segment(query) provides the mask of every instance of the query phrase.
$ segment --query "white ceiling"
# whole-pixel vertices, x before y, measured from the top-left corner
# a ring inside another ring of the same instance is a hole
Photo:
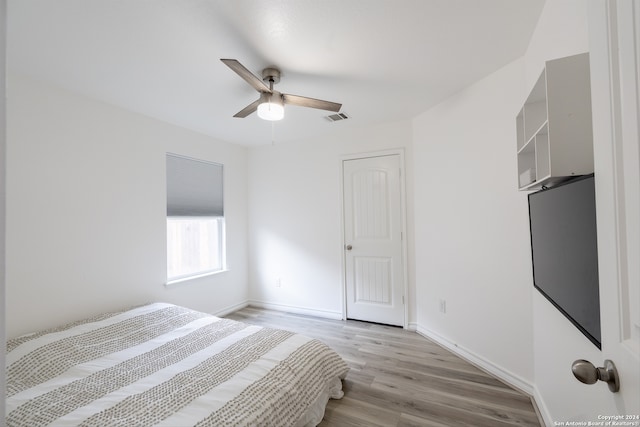
[[[24,73],[127,109],[201,132],[216,138],[248,146],[272,143],[272,133],[276,142],[329,134],[337,129],[411,118],[524,54],[545,0],[8,0],[8,62],[10,71]],[[333,123],[324,118],[329,112],[287,105],[284,119],[272,125],[253,114],[242,120],[231,116],[258,98],[259,94],[218,59],[235,58],[258,76],[267,65],[281,69],[282,79],[276,87],[278,91],[343,103],[342,111],[352,119]]]

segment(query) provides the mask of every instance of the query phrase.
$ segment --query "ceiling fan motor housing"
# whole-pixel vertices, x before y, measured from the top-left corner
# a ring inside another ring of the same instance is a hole
[[[272,68],[265,68],[262,72],[262,77],[264,82],[276,84],[280,81],[280,72],[278,69]]]

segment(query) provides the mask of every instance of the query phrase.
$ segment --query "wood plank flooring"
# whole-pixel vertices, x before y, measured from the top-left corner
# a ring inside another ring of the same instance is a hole
[[[343,383],[345,394],[341,400],[329,400],[321,427],[379,426],[416,427],[471,426],[477,427],[524,426],[541,426],[529,396],[513,389],[433,342],[416,333],[393,327],[356,321],[338,321],[248,307],[225,317],[252,324],[289,330],[320,339],[339,353],[351,368]]]

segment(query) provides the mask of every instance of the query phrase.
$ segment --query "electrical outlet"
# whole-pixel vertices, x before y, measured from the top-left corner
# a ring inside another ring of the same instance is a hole
[[[444,314],[446,313],[446,300],[442,299],[440,299],[439,302],[439,311]]]
[[[278,288],[279,288],[283,285],[282,284],[281,278],[277,278],[275,282],[275,286]]]

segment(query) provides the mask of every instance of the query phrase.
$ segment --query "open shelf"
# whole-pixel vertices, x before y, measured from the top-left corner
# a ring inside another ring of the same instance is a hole
[[[523,191],[531,191],[557,184],[572,176],[593,173],[593,160],[589,60],[588,53],[586,53],[545,62],[545,67],[535,84],[516,118],[517,142],[518,188]]]

